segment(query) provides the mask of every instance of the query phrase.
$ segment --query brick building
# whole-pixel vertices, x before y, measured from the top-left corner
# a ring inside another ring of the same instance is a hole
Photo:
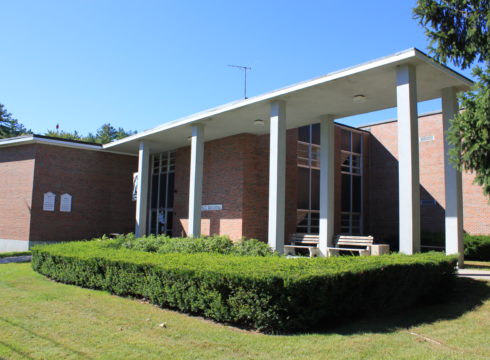
[[[40,243],[87,239],[114,231],[129,232],[134,230],[134,203],[131,199],[132,183],[132,174],[137,168],[137,160],[134,156],[117,154],[103,151],[100,145],[54,139],[47,137],[34,135],[0,140],[0,251],[21,251]],[[72,197],[69,206],[61,210],[61,197],[64,193]],[[48,204],[49,198],[55,201]]]
[[[232,238],[251,237],[266,241],[279,251],[292,233],[319,233],[322,253],[337,233],[373,234],[379,242],[394,240],[402,252],[411,253],[420,250],[420,234],[425,232],[446,233],[446,252],[462,252],[463,208],[461,198],[464,194],[464,230],[471,233],[490,233],[489,207],[479,188],[471,184],[471,175],[465,174],[461,185],[460,176],[449,164],[445,155],[443,130],[456,110],[455,93],[471,86],[471,81],[432,60],[415,48],[388,57],[253,98],[232,103],[181,119],[100,147],[84,144],[64,146],[43,143],[38,136],[35,144],[0,142],[0,173],[6,173],[9,180],[0,184],[2,194],[15,186],[16,191],[0,199],[0,215],[9,212],[17,216],[0,219],[0,240],[58,241],[85,238],[110,232],[165,233],[174,236],[208,234],[226,234]],[[400,122],[390,121],[354,128],[334,123],[336,119],[396,106]],[[73,195],[73,211],[69,213],[43,211],[42,197],[47,191],[59,196],[66,192]],[[443,112],[417,117],[416,102],[441,97]],[[131,183],[137,170],[136,204],[131,202]],[[31,211],[22,208],[21,201],[25,201]],[[80,206],[85,196],[87,207]],[[22,171],[22,181],[16,180]]]

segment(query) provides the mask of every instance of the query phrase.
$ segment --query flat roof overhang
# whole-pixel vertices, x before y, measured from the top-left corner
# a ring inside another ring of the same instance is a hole
[[[410,64],[416,67],[417,98],[419,102],[441,97],[441,88],[454,87],[459,91],[469,90],[473,82],[462,75],[435,61],[417,49],[413,48],[399,53],[303,82],[261,95],[227,104],[179,119],[111,143],[104,145],[104,149],[126,153],[137,154],[140,140],[148,143],[152,153],[167,151],[190,145],[188,139],[191,134],[191,127],[195,124],[203,124],[205,141],[209,141],[242,133],[261,134],[269,134],[270,102],[276,100],[286,101],[286,120],[288,129],[319,122],[322,115],[331,114],[336,119],[396,107],[396,70],[399,65]],[[363,94],[367,101],[359,104],[353,103],[353,96]],[[256,119],[264,119],[264,126],[253,125]]]

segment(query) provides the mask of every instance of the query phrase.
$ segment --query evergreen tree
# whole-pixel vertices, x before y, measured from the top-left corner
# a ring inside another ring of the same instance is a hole
[[[451,124],[448,134],[448,141],[455,146],[450,153],[452,162],[460,170],[471,171],[475,173],[475,182],[482,187],[485,194],[490,197],[490,30],[490,0],[418,0],[417,5],[414,9],[414,16],[425,29],[426,36],[430,39],[430,52],[438,60],[444,63],[450,62],[464,69],[471,68],[473,74],[477,79],[471,91],[461,94],[459,98],[460,104],[464,110],[455,116]]]
[[[0,138],[6,138],[18,136],[32,133],[31,131],[26,129],[23,125],[18,122],[18,120],[13,118],[11,113],[8,112],[4,105],[0,103]]]

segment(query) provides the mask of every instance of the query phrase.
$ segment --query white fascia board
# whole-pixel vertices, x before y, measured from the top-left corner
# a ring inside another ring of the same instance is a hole
[[[415,58],[423,61],[435,67],[439,70],[453,77],[462,82],[469,87],[473,85],[472,81],[446,66],[440,64],[416,48],[412,48],[381,58],[358,65],[324,75],[314,79],[305,81],[261,95],[247,99],[236,101],[166,123],[134,135],[103,145],[104,150],[115,146],[143,138],[147,136],[173,128],[189,124],[209,118],[216,115],[220,114],[256,103],[275,100],[280,97],[290,94],[303,89],[366,71],[380,67],[385,65],[392,64]]]
[[[60,139],[50,139],[34,136],[36,135],[28,135],[12,138],[0,139],[0,148],[21,145],[36,144],[40,144],[73,148],[83,150],[102,151],[115,154],[130,156],[137,156],[137,154],[122,152],[118,151],[104,150],[102,145],[85,144],[67,141]]]
[[[415,55],[417,58],[434,67],[438,70],[445,73],[450,76],[454,77],[458,80],[464,83],[469,87],[473,86],[474,82],[470,79],[462,75],[443,64],[439,63],[418,49],[414,49],[415,51]]]
[[[173,121],[160,125],[156,127],[128,137],[103,145],[104,149],[119,145],[176,127],[185,125],[223,113],[256,103],[268,100],[270,101],[282,96],[310,87],[331,81],[378,67],[416,57],[416,49],[412,48],[401,52],[375,60],[324,75],[314,79],[302,82],[261,95],[246,99],[233,102],[207,110]]]
[[[34,142],[34,138],[33,134],[28,136],[22,136],[10,138],[0,139],[0,147],[5,146],[20,144],[25,144],[29,143]]]

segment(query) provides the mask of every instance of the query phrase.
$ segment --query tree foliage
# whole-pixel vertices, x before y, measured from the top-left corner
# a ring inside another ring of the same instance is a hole
[[[31,133],[31,131],[26,129],[23,125],[18,122],[18,120],[13,118],[11,113],[9,113],[3,104],[0,104],[0,138],[6,138],[18,136]]]
[[[82,141],[94,143],[105,144],[110,142],[116,140],[135,134],[137,132],[132,130],[127,131],[120,127],[116,129],[110,123],[106,123],[101,126],[96,132],[95,134],[89,133],[85,136],[81,134],[76,131],[72,132],[49,130],[44,134],[47,136],[56,137],[64,139]]]
[[[471,91],[461,94],[459,98],[461,107],[465,109],[454,117],[448,132],[448,140],[454,147],[450,153],[454,165],[460,170],[464,169],[475,173],[475,183],[481,185],[486,196],[490,196],[490,30],[490,0],[418,0],[417,5],[414,9],[414,16],[425,29],[426,36],[430,39],[430,52],[437,60],[444,63],[451,62],[463,69],[472,68],[473,74],[477,79]]]

